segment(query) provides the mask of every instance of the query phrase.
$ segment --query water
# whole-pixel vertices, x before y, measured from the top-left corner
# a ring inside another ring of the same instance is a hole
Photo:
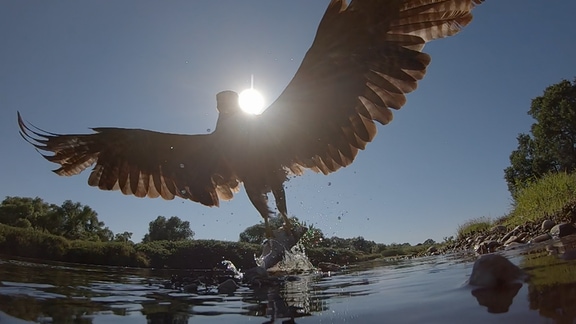
[[[243,286],[231,295],[218,294],[214,288],[199,287],[198,292],[189,293],[175,289],[165,289],[163,282],[179,271],[77,265],[0,257],[0,323],[19,323],[23,320],[44,323],[253,323],[479,323],[576,323],[576,269],[574,263],[558,241],[557,247],[548,249],[564,253],[562,257],[551,255],[542,245],[536,249],[511,251],[504,253],[511,261],[527,271],[531,278],[527,283],[498,291],[482,291],[466,285],[476,256],[468,254],[456,254],[407,260],[369,262],[350,267],[339,273],[323,274],[310,273],[297,275],[280,286],[251,289]]]

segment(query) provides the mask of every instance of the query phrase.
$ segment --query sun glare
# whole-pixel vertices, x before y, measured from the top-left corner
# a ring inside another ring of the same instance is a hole
[[[264,99],[262,95],[255,89],[251,88],[252,89],[247,89],[243,91],[239,95],[239,104],[242,110],[248,113],[253,114],[261,114],[264,109]]]

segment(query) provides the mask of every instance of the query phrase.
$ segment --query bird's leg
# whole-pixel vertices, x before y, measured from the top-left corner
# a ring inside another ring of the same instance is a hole
[[[284,228],[288,233],[292,235],[292,226],[290,220],[287,215],[287,207],[284,188],[283,189],[283,185],[281,185],[276,187],[272,190],[276,203],[276,205],[284,221]]]
[[[246,192],[250,200],[255,207],[258,211],[264,220],[265,226],[265,233],[267,238],[273,238],[273,234],[271,228],[270,228],[268,219],[271,212],[268,206],[268,198],[266,193],[263,193],[259,190],[254,190],[250,185],[245,183]]]

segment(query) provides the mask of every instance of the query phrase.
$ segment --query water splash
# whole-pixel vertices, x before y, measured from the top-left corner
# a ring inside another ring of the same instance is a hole
[[[305,253],[305,247],[299,242],[289,250],[284,250],[284,255],[282,260],[277,264],[268,270],[275,271],[279,271],[291,273],[294,272],[305,272],[312,271],[316,270],[316,269],[309,260]],[[264,257],[255,257],[255,261],[258,266],[264,266]]]
[[[243,273],[239,271],[236,267],[231,261],[227,260],[223,260],[221,263],[224,265],[226,265],[227,270],[232,271],[234,274],[234,278],[241,280],[243,279]]]

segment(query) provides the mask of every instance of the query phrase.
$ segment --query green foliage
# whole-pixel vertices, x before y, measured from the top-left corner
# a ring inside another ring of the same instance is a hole
[[[130,240],[133,234],[134,233],[130,232],[124,231],[126,232],[115,234],[114,239],[115,242],[134,243]]]
[[[560,173],[552,173],[545,176],[539,180],[530,183],[517,193],[515,202],[512,210],[504,222],[505,225],[519,225],[529,221],[537,222],[550,217],[561,210],[565,206],[576,201],[576,174],[569,174],[562,172]]]
[[[239,241],[242,242],[256,244],[260,244],[266,239],[265,226],[264,222],[262,220],[260,223],[250,226],[240,233],[239,237]],[[278,216],[273,217],[269,217],[268,221],[271,230],[275,230],[283,226],[284,224],[282,217]],[[306,227],[306,223],[301,223],[296,217],[291,217],[290,220],[293,223],[301,225]]]
[[[187,221],[182,221],[178,216],[173,216],[168,219],[163,216],[158,216],[155,220],[149,223],[149,233],[145,234],[142,242],[163,241],[161,240],[173,241],[191,240],[195,234],[190,228],[190,223]]]
[[[473,234],[482,232],[488,230],[492,227],[494,223],[489,217],[483,216],[484,217],[479,217],[468,221],[463,224],[459,225],[457,231],[457,239],[461,239],[465,237]]]
[[[36,229],[73,240],[77,239],[97,241],[109,241],[113,239],[114,235],[104,224],[98,220],[97,213],[89,207],[67,200],[60,206],[44,202],[41,198],[15,197],[7,197],[0,205],[0,223],[12,226]]]
[[[254,259],[254,255],[259,255],[261,251],[260,245],[241,242],[229,242],[213,240],[196,240],[192,241],[154,241],[146,243],[137,244],[136,249],[149,257],[151,266],[161,268],[166,267],[173,268],[196,269],[208,269],[216,267],[224,260],[232,261],[237,267],[247,269],[256,266]]]
[[[24,229],[0,224],[0,253],[8,255],[78,263],[107,265],[130,266],[147,266],[148,262],[145,255],[137,252],[133,246],[128,244],[115,242],[102,242],[67,240],[66,238],[43,232],[30,228]]]
[[[573,172],[576,168],[576,80],[572,82],[565,80],[546,88],[543,95],[532,100],[531,108],[528,113],[537,121],[531,126],[531,135],[525,134],[518,134],[518,148],[510,154],[511,166],[504,170],[509,190],[515,199],[518,191],[533,181],[542,177],[550,172]]]

